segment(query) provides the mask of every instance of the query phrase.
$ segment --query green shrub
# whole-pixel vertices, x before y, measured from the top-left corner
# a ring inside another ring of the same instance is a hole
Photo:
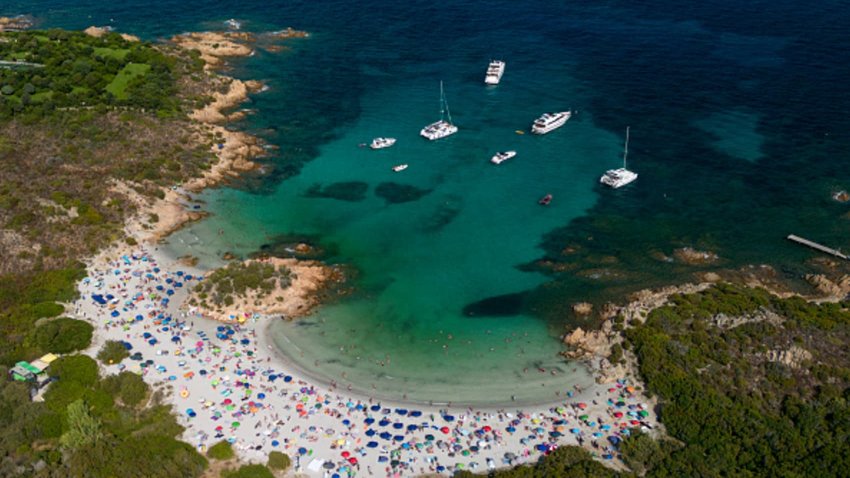
[[[128,357],[129,353],[121,341],[107,341],[100,350],[97,356],[98,359],[105,364],[115,364],[119,363],[124,359]]]
[[[234,458],[235,454],[230,443],[223,440],[210,447],[207,451],[207,456],[213,459],[220,460],[228,460]]]
[[[97,381],[98,375],[98,367],[96,362],[91,358],[85,355],[78,354],[58,358],[50,366],[48,371],[50,375],[58,378],[61,382],[65,383],[74,382],[86,387],[92,386]]]
[[[93,326],[87,322],[79,320],[67,318],[59,318],[40,325],[33,330],[33,338],[34,342],[41,350],[53,353],[68,353],[86,348],[90,345],[93,332]]]
[[[222,478],[274,478],[274,475],[266,466],[257,464],[253,464],[249,465],[244,465],[236,470],[227,470],[222,473]]]
[[[291,461],[287,454],[277,451],[270,451],[267,466],[273,470],[286,470],[291,465]]]

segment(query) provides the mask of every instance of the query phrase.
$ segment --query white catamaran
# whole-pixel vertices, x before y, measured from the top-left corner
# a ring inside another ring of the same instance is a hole
[[[453,126],[450,113],[443,89],[443,84],[441,80],[440,85],[440,120],[428,125],[421,130],[420,135],[432,141],[446,137],[455,133],[459,130],[454,124]]]
[[[626,185],[636,180],[638,176],[638,174],[627,169],[626,164],[628,150],[629,134],[629,127],[627,127],[626,134],[626,139],[624,147],[623,160],[623,168],[608,170],[600,179],[600,183],[616,189]]]

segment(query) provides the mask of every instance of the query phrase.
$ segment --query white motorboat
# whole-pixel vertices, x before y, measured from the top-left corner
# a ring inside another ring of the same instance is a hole
[[[627,127],[626,134],[626,138],[623,156],[623,167],[621,168],[609,170],[600,178],[600,183],[616,189],[624,186],[634,181],[638,178],[638,174],[626,168],[626,164],[629,138],[629,127]]]
[[[565,112],[545,113],[535,120],[531,129],[532,133],[543,135],[550,132],[564,125],[571,117],[571,111],[563,111]]]
[[[512,158],[517,155],[516,151],[505,151],[503,152],[498,152],[491,158],[491,162],[498,165],[507,160]]]
[[[404,170],[408,168],[408,164],[398,164],[400,165],[393,166],[392,169],[395,172],[399,172]]]
[[[450,113],[443,89],[443,84],[441,81],[440,86],[441,97],[440,98],[440,120],[424,127],[420,132],[421,136],[433,141],[434,140],[440,139],[456,133],[458,130],[457,126],[453,125],[452,122]]]
[[[389,138],[377,137],[379,138],[374,138],[370,144],[370,149],[381,149],[390,147],[394,145],[397,139],[393,138]]]
[[[505,62],[497,60],[491,60],[488,67],[485,77],[485,83],[489,85],[498,85],[504,73],[505,67]]]

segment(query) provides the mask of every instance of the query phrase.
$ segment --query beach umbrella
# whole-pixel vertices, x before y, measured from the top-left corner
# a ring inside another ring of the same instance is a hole
[[[418,429],[418,426],[414,424],[411,424],[407,426],[407,430],[409,431],[413,431]]]
[[[365,424],[370,425],[375,422],[375,419],[371,417],[367,417],[364,421]]]
[[[122,341],[122,344],[127,351],[132,350],[133,348],[132,344],[128,343],[130,342]]]
[[[405,426],[401,423],[394,423],[393,426],[394,429],[401,429]]]
[[[243,345],[248,345],[250,342],[250,340],[248,339],[243,339],[239,342]]]
[[[241,425],[240,422],[236,421],[232,422],[232,427],[236,428],[240,426]]]
[[[548,446],[544,444],[537,444],[535,448],[539,451],[546,451],[548,448]]]
[[[510,426],[505,429],[510,433],[514,433],[516,431],[515,427],[511,426]]]
[[[115,310],[111,313],[111,317],[117,317],[121,314],[116,310]]]
[[[624,414],[623,413],[618,411],[613,414],[615,418],[619,418],[623,417]]]
[[[288,383],[292,381],[292,377],[287,375],[287,376],[284,377],[284,382]]]
[[[562,436],[562,433],[557,431],[552,431],[554,432],[550,432],[549,435],[556,438]]]
[[[331,469],[335,468],[335,466],[333,462],[329,461],[325,461],[322,465],[325,469],[331,470]]]
[[[433,441],[435,438],[435,436],[431,434],[427,434],[425,437],[425,439],[429,441]]]
[[[356,457],[350,457],[349,459],[348,457],[348,462],[352,465],[357,465],[358,461]]]
[[[445,434],[448,434],[450,432],[450,428],[446,426],[444,426],[440,428],[440,431]]]
[[[381,438],[385,440],[389,440],[391,438],[391,434],[387,432],[383,432],[378,436]]]
[[[365,433],[366,435],[370,437],[375,435],[376,433],[376,431],[372,429],[368,429]]]
[[[589,415],[585,414],[580,416],[579,415],[579,419],[583,421],[586,421],[589,417]]]
[[[393,440],[398,441],[402,441],[404,440],[404,436],[400,435],[395,435],[393,438]]]
[[[578,408],[582,409],[586,409],[587,408],[587,404],[583,402],[577,404]]]
[[[375,448],[378,446],[378,442],[372,441],[371,441],[366,444],[366,446],[369,448]]]
[[[389,420],[383,419],[381,420],[380,420],[378,424],[382,427],[386,426],[390,424]]]
[[[350,456],[350,452],[348,451],[343,451],[341,454],[342,457],[344,458],[348,458]]]
[[[381,406],[379,405],[374,405],[370,407],[370,410],[374,412],[381,410]]]
[[[279,446],[279,441],[277,440],[273,440],[271,443],[272,446],[275,447]]]
[[[445,421],[450,422],[454,421],[455,419],[455,417],[451,415],[444,415],[443,418]]]
[[[141,321],[145,318],[140,314],[135,317],[136,321]]]
[[[573,428],[569,431],[574,434],[579,434],[580,432],[581,431],[577,428]]]
[[[645,410],[642,410],[638,412],[638,414],[639,416],[644,418],[649,416],[649,412]]]
[[[485,425],[482,429],[483,431],[488,433],[492,431],[492,429],[489,425]]]
[[[298,454],[302,455],[306,455],[307,453],[307,449],[303,447],[300,447],[298,450]]]
[[[396,409],[395,411],[398,415],[402,415],[402,416],[407,414],[409,412],[405,409]]]

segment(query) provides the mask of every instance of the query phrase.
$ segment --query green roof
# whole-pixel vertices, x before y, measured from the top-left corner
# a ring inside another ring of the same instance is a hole
[[[40,370],[36,367],[25,361],[21,361],[16,364],[18,366],[36,375],[41,373],[41,370]]]

